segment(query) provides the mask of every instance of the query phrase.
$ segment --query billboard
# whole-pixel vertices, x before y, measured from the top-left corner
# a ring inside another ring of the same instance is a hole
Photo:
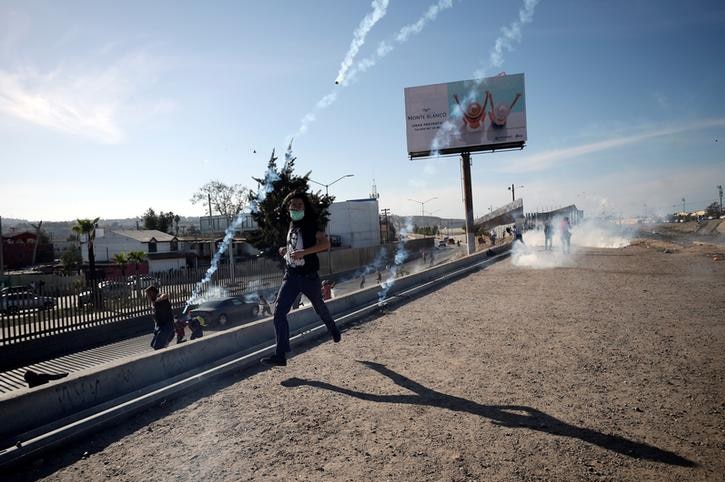
[[[526,123],[524,73],[479,79],[405,88],[406,128],[408,153],[411,158],[428,156],[435,152],[446,154],[523,147],[526,140]]]

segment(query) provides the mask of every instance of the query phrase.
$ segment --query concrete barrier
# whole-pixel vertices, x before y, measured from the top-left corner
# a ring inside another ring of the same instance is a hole
[[[211,334],[193,342],[173,346],[167,349],[127,358],[101,368],[84,370],[71,374],[68,378],[37,388],[7,394],[0,397],[0,411],[3,421],[0,431],[0,449],[13,446],[19,440],[27,440],[83,417],[92,411],[97,411],[132,399],[140,393],[192,376],[207,369],[211,364],[257,352],[271,351],[274,340],[274,329],[270,317],[222,332]],[[387,294],[391,297],[419,285],[431,282],[447,274],[475,269],[490,256],[485,253],[479,253],[411,275],[398,278]],[[377,306],[380,287],[376,285],[332,300],[326,304],[335,318],[367,305]],[[321,323],[315,312],[309,307],[289,314],[290,333],[295,336],[318,327]],[[496,254],[508,251],[509,245],[494,248]],[[299,335],[295,342],[298,344],[307,341]],[[317,329],[313,336],[321,336],[325,332]],[[348,317],[341,325],[351,322],[354,318]]]

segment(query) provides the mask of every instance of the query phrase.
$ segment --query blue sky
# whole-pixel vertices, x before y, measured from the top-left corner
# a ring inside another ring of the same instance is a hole
[[[339,88],[333,84],[361,19],[371,12],[371,1],[87,2],[5,1],[0,4],[0,108],[1,216],[53,220],[93,217],[111,218],[140,216],[148,207],[188,215],[203,214],[203,206],[190,204],[190,196],[211,178],[252,187],[251,177],[262,175],[272,147],[283,152],[287,137],[300,131],[303,117],[313,112],[316,118],[294,142],[298,170],[323,183],[353,173],[329,189],[339,200],[367,197],[375,178],[382,206],[397,214],[420,214],[420,205],[408,200],[436,198],[425,210],[439,216],[463,217],[459,162],[456,157],[410,161],[406,157],[404,87],[469,79],[476,73],[525,72],[528,143],[523,151],[474,155],[472,172],[475,216],[511,200],[507,186],[515,182],[527,210],[575,203],[589,213],[643,214],[645,203],[650,211],[667,212],[685,196],[688,209],[700,208],[717,197],[716,185],[725,183],[725,68],[721,46],[725,44],[725,4],[720,1],[643,1],[529,0],[530,20],[500,53],[500,66],[491,65],[492,49],[518,19],[523,1],[449,0],[410,1],[390,0],[386,13],[367,34],[354,62],[373,56],[382,40],[395,49]],[[445,7],[418,32],[408,30],[404,42],[393,41],[403,27],[419,20],[431,6],[440,2]],[[337,96],[325,109],[314,108],[330,92]]]

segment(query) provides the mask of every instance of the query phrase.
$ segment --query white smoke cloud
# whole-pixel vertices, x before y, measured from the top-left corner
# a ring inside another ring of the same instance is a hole
[[[392,288],[395,283],[398,272],[409,256],[409,254],[405,247],[406,236],[413,231],[413,227],[412,218],[408,217],[404,221],[404,225],[400,227],[399,231],[400,241],[394,256],[394,263],[390,268],[387,279],[386,279],[380,284],[381,290],[378,294],[379,304],[383,302],[386,299],[388,291]]]
[[[368,33],[377,22],[385,16],[389,2],[389,0],[374,0],[371,5],[374,10],[366,15],[356,29],[349,49],[341,65],[335,81],[337,85],[343,81],[348,70],[352,65],[355,57],[362,46]]]
[[[546,269],[576,265],[576,258],[573,256],[583,248],[618,249],[628,246],[632,237],[619,226],[608,222],[588,219],[579,224],[572,227],[571,234],[571,254],[564,254],[561,248],[562,242],[558,232],[560,218],[556,218],[552,221],[553,231],[552,246],[551,250],[544,250],[545,238],[543,229],[526,231],[523,235],[524,243],[516,242],[512,245],[511,259],[514,266],[525,267],[535,269]]]

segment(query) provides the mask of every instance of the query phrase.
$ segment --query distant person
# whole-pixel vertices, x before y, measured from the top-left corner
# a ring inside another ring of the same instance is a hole
[[[524,244],[522,236],[522,230],[518,225],[514,225],[513,230],[514,241],[518,241]]]
[[[198,317],[192,316],[187,312],[176,319],[174,323],[177,338],[176,342],[178,344],[186,342],[185,333],[187,326],[191,332],[190,340],[194,340],[203,336],[203,329]]]
[[[491,230],[490,235],[492,246],[495,246],[496,242],[497,235],[495,230]]]
[[[174,337],[175,333],[174,317],[168,295],[159,293],[159,289],[153,285],[146,288],[145,292],[147,297],[152,304],[154,312],[153,316],[155,324],[154,334],[150,346],[156,350],[166,348]]]
[[[545,248],[545,250],[551,250],[552,248],[553,230],[550,220],[546,220],[544,223]]]
[[[364,288],[366,279],[365,280],[365,275],[363,274],[360,279],[359,289],[363,289]]]
[[[269,304],[265,297],[261,294],[259,298],[259,303],[261,307],[261,315],[263,316],[267,315],[272,316],[272,312]]]
[[[328,280],[324,280],[322,283],[321,288],[321,295],[323,300],[328,300],[332,299],[333,295],[332,294],[332,289],[334,288],[335,284],[335,283]]]
[[[381,284],[382,282],[382,274],[380,270],[376,270],[376,282],[377,284]]]
[[[286,246],[278,248],[279,254],[285,259],[285,272],[277,298],[274,316],[274,323],[276,339],[275,355],[261,359],[263,364],[271,366],[287,366],[286,356],[291,349],[289,339],[289,327],[287,316],[297,296],[303,294],[310,300],[315,311],[325,324],[334,342],[342,340],[340,332],[331,316],[322,296],[322,287],[318,273],[319,265],[318,252],[326,251],[330,245],[329,240],[321,228],[318,215],[307,194],[303,192],[293,192],[286,196],[282,204],[282,211],[288,214],[290,219]]]
[[[562,252],[566,254],[570,253],[571,227],[571,225],[568,217],[564,217],[560,224],[560,235],[562,243]]]

